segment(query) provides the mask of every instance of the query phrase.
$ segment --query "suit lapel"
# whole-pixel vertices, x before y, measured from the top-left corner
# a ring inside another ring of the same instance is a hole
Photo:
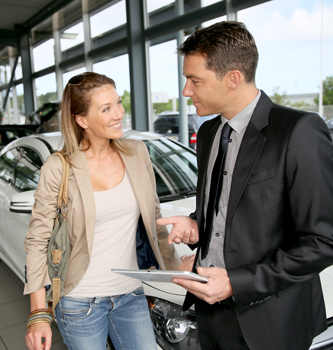
[[[263,91],[261,91],[261,96],[255,109],[244,135],[238,154],[234,170],[229,199],[227,216],[226,221],[226,226],[227,228],[237,207],[250,176],[251,175],[259,157],[262,149],[266,140],[265,136],[260,131],[269,124],[269,114],[273,103]]]
[[[197,212],[201,214],[202,220],[198,220],[204,225],[204,209],[205,187],[207,174],[207,170],[211,151],[212,151],[212,145],[217,131],[221,123],[221,116],[219,115],[211,121],[205,123],[206,130],[202,130],[203,134],[203,139],[200,144],[200,149],[197,150],[198,154],[198,160],[200,160],[200,164],[198,164],[198,172],[197,195],[197,203]],[[201,231],[203,232],[203,230],[198,230]]]
[[[90,255],[92,250],[93,237],[95,222],[95,202],[91,180],[87,161],[84,152],[80,151],[80,152],[76,154],[71,157],[71,161],[73,165],[72,170],[73,168],[74,175],[77,182],[78,187],[81,194],[85,217],[85,222],[87,241],[89,251]]]

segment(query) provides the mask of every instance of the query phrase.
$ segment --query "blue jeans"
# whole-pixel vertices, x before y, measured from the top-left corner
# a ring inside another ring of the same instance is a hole
[[[106,350],[107,336],[109,335],[116,350],[156,350],[157,348],[146,298],[142,286],[131,293],[122,295],[107,297],[85,298],[80,298],[62,297],[59,302],[56,308],[56,317],[59,329],[66,344],[69,350]]]

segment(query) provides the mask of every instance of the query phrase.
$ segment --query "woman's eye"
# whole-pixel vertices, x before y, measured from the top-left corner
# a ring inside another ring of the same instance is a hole
[[[111,109],[109,108],[111,107],[108,107],[104,109],[103,112],[105,112]]]

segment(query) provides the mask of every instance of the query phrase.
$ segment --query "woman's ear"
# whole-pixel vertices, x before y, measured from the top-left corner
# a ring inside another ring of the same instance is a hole
[[[88,128],[88,124],[87,126],[85,117],[83,117],[79,115],[75,115],[75,119],[78,125],[84,129],[87,129]]]

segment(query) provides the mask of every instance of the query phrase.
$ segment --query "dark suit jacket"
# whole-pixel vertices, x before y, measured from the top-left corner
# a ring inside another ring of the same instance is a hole
[[[333,263],[333,157],[332,142],[325,124],[318,115],[287,108],[274,104],[263,91],[247,128],[239,151],[234,170],[227,213],[224,252],[225,263],[234,293],[234,305],[243,334],[250,349],[261,350],[287,350],[308,349],[314,337],[327,328],[325,310],[319,276],[319,272]],[[201,245],[209,238],[204,236],[204,196],[207,166],[212,143],[221,120],[220,116],[204,123],[199,130],[197,150],[198,162],[197,211],[191,216],[198,221],[199,233],[198,257]],[[185,310],[196,300],[189,292],[184,304]]]

